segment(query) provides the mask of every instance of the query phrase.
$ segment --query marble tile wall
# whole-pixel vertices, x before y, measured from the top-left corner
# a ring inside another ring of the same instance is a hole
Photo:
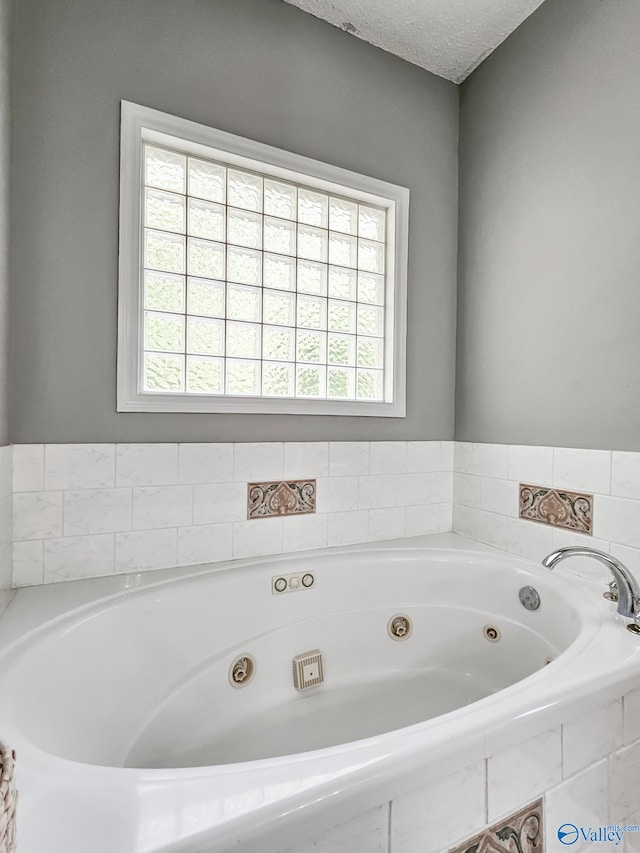
[[[16,445],[13,449],[14,465],[13,584],[21,586],[60,580],[238,558],[453,530],[469,537],[537,561],[556,546],[586,544],[612,553],[640,573],[640,453],[543,447],[442,442],[306,442],[300,443],[184,444]],[[555,528],[518,518],[518,485],[523,482],[594,494],[593,536]],[[301,479],[317,479],[317,513],[308,517],[263,519],[258,530],[246,518],[246,483],[280,478]],[[566,570],[606,579],[606,570],[593,560],[567,561]],[[5,468],[11,464],[8,450]]]
[[[453,442],[321,442],[299,443],[14,445],[13,452],[13,584],[19,586],[263,555],[336,545],[451,531]],[[247,521],[247,482],[302,478],[316,479],[317,503],[315,515]]]
[[[314,850],[330,853],[442,853],[460,844],[542,796],[544,801],[546,853],[557,853],[568,848],[558,840],[557,829],[567,821],[584,828],[610,825],[640,825],[640,786],[637,781],[640,762],[640,690],[636,690],[585,713],[568,719],[564,724],[449,774],[436,782],[401,796],[330,830],[320,838],[291,847],[286,853],[309,853]],[[636,853],[640,848],[640,832],[626,832],[620,846],[576,844],[575,849],[614,849],[622,853]]]
[[[529,559],[539,560],[554,548],[572,545],[586,545],[613,554],[627,564],[631,570],[640,574],[640,453],[531,446],[476,444],[456,442],[454,456],[454,502],[453,531]],[[526,483],[593,494],[593,535],[569,531],[519,518],[518,483]],[[563,569],[587,576],[609,580],[607,568],[593,560],[587,559],[563,562]]]

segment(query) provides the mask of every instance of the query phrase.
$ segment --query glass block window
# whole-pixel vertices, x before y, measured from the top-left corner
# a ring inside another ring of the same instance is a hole
[[[150,404],[145,408],[123,410],[198,411],[252,410],[360,414],[362,403],[398,409],[397,366],[397,201],[374,193],[283,168],[278,162],[258,161],[227,151],[146,130],[139,126],[137,282],[128,282],[128,291],[137,290],[138,316],[127,318],[130,340],[135,319],[135,351],[136,397]],[[309,404],[320,402],[352,405],[318,409]],[[121,244],[121,310],[123,294],[122,248]],[[241,409],[229,409],[230,399]]]
[[[157,145],[144,145],[144,311],[143,386],[145,392],[242,395],[383,401],[384,377],[386,210],[329,193],[180,153]]]

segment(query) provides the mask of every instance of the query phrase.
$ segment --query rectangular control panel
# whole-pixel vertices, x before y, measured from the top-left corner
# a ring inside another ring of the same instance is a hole
[[[272,594],[281,594],[313,588],[315,584],[315,576],[313,572],[301,571],[293,573],[276,575],[272,577]]]

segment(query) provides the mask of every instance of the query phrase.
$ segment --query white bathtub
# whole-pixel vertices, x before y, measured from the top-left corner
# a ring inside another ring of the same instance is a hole
[[[364,549],[338,549],[172,572],[142,578],[139,589],[121,589],[133,579],[109,579],[20,592],[0,624],[0,736],[17,750],[21,798],[19,815],[20,853],[197,853],[239,849],[272,853],[405,791],[442,772],[484,757],[498,743],[514,742],[558,723],[571,708],[588,706],[640,673],[640,640],[629,633],[597,584],[477,546],[452,546],[457,537],[447,535]],[[301,692],[294,688],[291,662],[294,655],[317,649],[323,653],[325,683]],[[272,592],[272,577],[301,570],[315,573],[313,588],[276,596]],[[246,654],[257,666],[250,682],[238,690],[229,683],[229,665]],[[410,637],[394,641],[386,630],[390,617],[406,614],[413,624]],[[530,585],[541,595],[541,608],[530,612],[519,603],[519,588]],[[485,626],[499,629],[501,640],[491,643],[484,635]]]

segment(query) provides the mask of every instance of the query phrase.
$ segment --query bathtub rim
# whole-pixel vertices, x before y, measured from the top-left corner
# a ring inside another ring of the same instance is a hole
[[[144,783],[163,784],[218,775],[233,775],[305,763],[360,751],[367,752],[382,740],[389,741],[407,731],[408,738],[426,726],[437,728],[463,720],[472,713],[491,709],[533,688],[541,681],[546,682],[559,667],[565,667],[586,650],[597,638],[590,629],[591,622],[581,614],[576,636],[549,666],[537,670],[492,694],[433,718],[383,733],[331,746],[280,756],[214,765],[161,768],[151,768],[89,763],[57,755],[18,734],[21,750],[40,757],[45,762],[62,762],[72,773],[81,772],[102,777],[106,771],[139,776]],[[18,630],[5,647],[0,634],[0,673],[6,660],[35,648],[49,632],[66,623],[76,624],[117,608],[122,601],[146,596],[176,584],[196,582],[209,575],[228,574],[245,569],[259,571],[262,567],[296,560],[300,551],[283,554],[145,572],[141,584],[104,593],[95,582],[103,578],[73,582],[78,588],[71,591],[71,604],[65,606],[64,597],[58,603],[59,612],[22,631]],[[308,558],[399,551],[410,553],[433,552],[440,554],[462,552],[468,556],[495,557],[512,560],[523,568],[541,568],[537,563],[468,539],[458,543],[457,534],[444,534],[456,538],[452,546],[440,542],[442,535],[431,535],[343,547],[315,549],[303,552]],[[605,607],[597,607],[593,594],[597,582],[582,578],[587,587],[579,593],[591,619],[599,620]],[[557,573],[553,581],[568,589],[575,584],[576,576]],[[9,672],[19,665],[19,659],[9,664]],[[19,610],[17,596],[12,614]],[[76,601],[76,592],[85,600]],[[42,585],[46,595],[50,585]],[[0,616],[0,629],[4,621]]]
[[[209,786],[213,775],[223,785],[233,782],[246,786],[247,776],[267,786],[277,784],[280,768],[295,768],[320,769],[329,761],[332,765],[329,777],[299,794],[279,798],[250,813],[210,826],[199,835],[153,849],[174,853],[221,850],[241,837],[247,850],[276,851],[282,846],[283,823],[286,838],[292,824],[304,823],[304,835],[320,834],[324,815],[330,814],[334,824],[381,801],[376,792],[393,790],[394,797],[415,786],[415,781],[440,772],[448,750],[447,768],[452,772],[456,764],[464,767],[499,743],[501,748],[509,744],[510,732],[514,743],[560,723],[571,708],[587,709],[598,704],[606,696],[620,695],[622,681],[635,678],[640,683],[637,659],[609,669],[594,690],[593,673],[580,677],[550,703],[532,709],[521,697],[528,698],[533,678],[548,684],[551,665],[482,700],[423,723],[335,747],[271,759],[201,768],[187,768],[159,770],[92,765],[53,756],[18,738],[19,756],[29,758],[31,773],[50,782],[62,772],[69,782],[105,785],[125,783],[133,795],[147,784],[169,789],[188,780],[215,795]],[[584,628],[555,663],[557,674],[568,668],[578,654],[603,642],[623,651],[639,645],[622,627],[626,622],[614,614],[609,603],[595,597],[603,590],[600,583],[567,575],[566,583],[584,585],[593,597],[593,616],[599,627],[587,637]],[[498,556],[531,567],[538,564],[452,534],[448,534],[305,552],[306,556],[387,550],[451,550]],[[36,628],[27,626],[2,653],[1,660],[26,638],[34,640],[53,623],[101,603],[114,606],[131,591],[122,588],[105,594],[105,585],[86,580],[78,590],[67,590],[70,595],[55,594],[59,613]],[[251,558],[241,561],[161,571],[164,577],[153,571],[137,589],[142,592],[157,585],[254,564],[270,564],[283,560],[284,554],[265,558]],[[437,744],[434,735],[451,728],[451,716],[460,714],[464,724],[457,734],[453,762],[451,740]],[[18,594],[11,609],[14,624],[23,605]],[[585,644],[573,656],[559,664],[582,638]],[[424,767],[423,752],[432,747],[428,769]],[[515,701],[505,701],[505,693],[517,688]],[[483,722],[469,725],[469,718],[479,712]],[[491,718],[496,703],[503,714]],[[6,612],[0,623],[6,634]],[[592,687],[585,697],[584,684]],[[388,747],[380,754],[381,741]],[[418,730],[428,726],[426,736]],[[516,705],[520,713],[511,717]],[[69,599],[76,601],[69,610]]]
[[[130,572],[94,578],[86,578],[17,588],[6,609],[0,615],[0,664],[19,647],[37,641],[38,636],[61,622],[73,619],[76,615],[96,613],[115,607],[121,600],[145,595],[154,588],[163,588],[176,583],[195,581],[207,575],[225,574],[299,559],[300,553],[309,558],[391,551],[457,551],[482,557],[493,556],[540,569],[540,565],[534,561],[453,533],[425,535],[343,546],[337,546],[152,570]],[[561,585],[567,586],[565,578],[575,581],[577,576],[572,571],[554,573]],[[599,582],[587,578],[580,578],[586,590]]]

